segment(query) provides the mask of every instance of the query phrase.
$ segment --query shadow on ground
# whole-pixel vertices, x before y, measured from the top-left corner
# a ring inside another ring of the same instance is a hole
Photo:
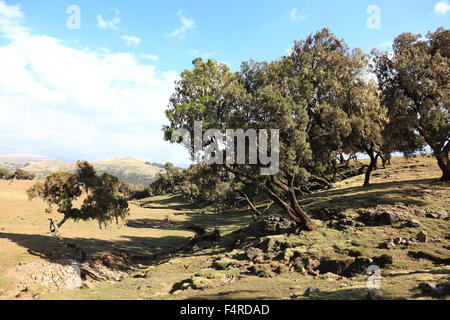
[[[119,240],[109,241],[90,238],[63,238],[68,242],[77,244],[80,247],[88,254],[103,253],[111,253],[117,250],[143,254],[153,254],[159,250],[174,247],[184,242],[186,238],[177,236],[149,237],[144,237],[122,236],[123,240]],[[8,239],[27,249],[30,254],[44,259],[51,260],[66,258],[77,258],[76,253],[71,249],[62,246],[56,238],[50,236],[42,235],[19,234],[13,233],[0,233],[0,239]]]
[[[416,198],[426,195],[423,189],[431,188],[436,179],[418,179],[416,180],[410,180],[382,183],[375,183],[367,187],[360,186],[337,189],[332,189],[305,196],[299,199],[299,203],[304,206],[308,206],[309,209],[316,208],[334,208],[342,210],[349,209],[364,209],[382,204],[385,205],[392,205],[399,202],[409,205],[424,206],[426,202]]]

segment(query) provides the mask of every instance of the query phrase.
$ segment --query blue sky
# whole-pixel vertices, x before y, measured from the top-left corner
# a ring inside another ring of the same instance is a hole
[[[350,47],[359,47],[368,53],[372,48],[387,49],[394,38],[402,32],[425,33],[440,26],[448,27],[450,20],[450,2],[436,0],[354,1],[290,1],[286,0],[258,1],[243,0],[219,1],[108,1],[104,0],[88,1],[75,0],[67,1],[0,1],[0,110],[4,117],[0,118],[0,153],[16,153],[39,154],[66,160],[85,159],[89,160],[106,159],[118,156],[131,156],[150,161],[185,163],[188,157],[183,150],[162,141],[161,127],[165,122],[163,112],[173,88],[173,82],[181,71],[191,67],[191,62],[197,55],[227,63],[235,71],[245,59],[272,60],[284,55],[294,42],[324,27],[328,27],[340,38],[344,38]],[[65,12],[71,4],[80,9],[80,29],[67,29],[67,19],[72,15]],[[380,24],[369,28],[366,21],[378,11],[366,11],[374,6],[380,11]]]

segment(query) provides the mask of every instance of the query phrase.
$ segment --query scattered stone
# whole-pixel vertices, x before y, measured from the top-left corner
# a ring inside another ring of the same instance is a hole
[[[347,270],[352,263],[353,263],[355,259],[353,258],[349,258],[351,259],[346,259],[338,260],[340,259],[332,260],[327,259],[321,260],[320,264],[318,268],[319,272],[323,274],[324,273],[330,272],[338,275],[342,275],[346,274]]]
[[[351,276],[359,274],[364,274],[369,266],[372,264],[372,259],[367,258],[363,257],[357,257],[354,261],[347,269],[344,273],[345,276]]]
[[[328,227],[333,228],[340,231],[349,229],[353,228],[357,226],[357,223],[352,219],[342,214],[338,214],[335,219],[331,220],[328,224]]]
[[[423,282],[418,285],[418,289],[422,291],[422,293],[423,293],[435,296],[445,296],[450,294],[450,282],[433,284],[434,283],[427,283]]]
[[[289,234],[299,229],[296,223],[290,219],[282,217],[276,216],[268,216],[268,217],[256,221],[251,223],[248,227],[244,228],[241,232],[245,232],[249,235],[258,236],[258,237],[270,235]]]
[[[412,219],[408,221],[407,224],[408,227],[420,227],[421,225],[421,224],[418,220],[414,219]]]
[[[423,231],[421,231],[416,235],[416,239],[419,241],[424,243],[427,242],[428,238],[427,233]]]
[[[383,242],[380,246],[380,248],[388,249],[391,249],[395,247],[396,246],[393,240],[391,239],[390,239],[384,243]]]
[[[448,219],[448,216],[446,212],[434,210],[427,209],[425,215],[425,217],[430,218],[437,219],[441,219],[445,220]]]
[[[280,246],[277,240],[269,237],[261,240],[255,245],[255,247],[260,249],[265,253],[269,252],[278,251],[280,248]]]
[[[263,252],[261,249],[253,247],[249,247],[251,248],[248,248],[246,253],[248,258],[252,261],[254,261],[261,260],[263,253]]]
[[[378,267],[382,268],[393,263],[393,257],[385,254],[378,257],[374,257],[372,258],[373,264],[377,265]]]
[[[398,203],[392,206],[382,205],[378,205],[377,207],[373,208],[366,209],[360,212],[360,217],[363,222],[367,225],[375,226],[386,225],[391,225],[398,222],[410,220],[411,212],[409,207],[402,203]]]
[[[312,295],[314,295],[320,292],[320,289],[316,287],[308,287],[304,293],[303,295],[307,297],[308,297]]]

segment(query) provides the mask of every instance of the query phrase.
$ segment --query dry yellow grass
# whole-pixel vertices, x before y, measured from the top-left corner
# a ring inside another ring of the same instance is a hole
[[[143,161],[133,158],[116,158],[111,160],[92,162],[97,172],[100,173],[107,172],[117,177],[122,181],[138,185],[140,184],[145,185],[150,183],[157,173],[164,171],[162,168],[152,165],[147,164]],[[54,160],[46,160],[42,161],[32,161],[22,169],[35,174],[38,180],[43,180],[48,175],[55,171],[59,170],[70,171],[74,170],[75,166],[74,162],[69,162]]]
[[[215,288],[200,290],[185,290],[174,295],[169,293],[174,283],[190,278],[193,274],[210,269],[213,255],[220,254],[220,250],[212,248],[201,251],[193,255],[183,254],[146,270],[146,278],[130,278],[117,283],[97,283],[93,289],[71,290],[39,295],[41,299],[155,299],[214,298],[281,299],[297,297],[309,286],[321,287],[321,294],[316,298],[331,299],[362,299],[368,293],[365,284],[367,277],[363,275],[350,279],[336,279],[328,274],[317,277],[303,276],[297,273],[285,273],[269,278],[262,278],[242,273],[240,280]],[[108,252],[115,248],[148,253],[180,243],[193,234],[185,228],[191,222],[218,227],[226,233],[248,223],[250,216],[240,214],[218,215],[178,214],[193,211],[190,207],[174,202],[178,200],[167,196],[143,200],[152,204],[150,209],[141,208],[138,202],[131,204],[131,214],[128,220],[100,231],[96,222],[67,222],[62,229],[62,235],[81,246],[89,253]],[[358,209],[374,206],[378,203],[394,203],[399,201],[427,208],[436,208],[450,211],[450,185],[436,182],[440,172],[433,157],[420,156],[410,159],[394,158],[390,167],[374,171],[371,187],[362,187],[363,177],[357,176],[338,183],[333,189],[321,191],[299,200],[308,212],[318,207],[335,207],[345,214],[353,216]],[[388,237],[414,235],[418,229],[400,229],[395,226],[367,227],[343,232],[327,228],[323,221],[316,220],[319,230],[289,239],[300,245],[303,249],[339,257],[346,249],[353,247],[370,256],[388,253],[394,256],[395,261],[393,266],[383,271],[383,286],[379,294],[386,298],[405,297],[424,298],[416,295],[418,282],[426,281],[442,281],[449,277],[450,271],[447,265],[433,265],[429,260],[419,261],[410,259],[401,247],[390,251],[376,247]],[[33,181],[0,181],[0,292],[9,288],[15,280],[4,276],[20,262],[46,261],[74,254],[48,235],[48,215],[44,213],[45,205],[39,199],[29,203],[24,191],[32,185]],[[450,222],[438,219],[418,218],[429,235],[440,241],[430,244],[417,244],[415,249],[428,249],[445,258],[450,258],[449,251]],[[167,214],[176,222],[173,227],[162,229],[137,226],[142,222],[161,222]],[[1,298],[12,298],[5,295]]]

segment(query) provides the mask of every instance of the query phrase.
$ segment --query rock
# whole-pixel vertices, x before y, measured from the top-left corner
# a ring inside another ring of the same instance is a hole
[[[365,223],[367,225],[379,226],[382,225],[391,225],[398,222],[410,220],[410,209],[402,203],[399,203],[393,206],[379,205],[374,208],[370,208],[360,212],[361,218]]]
[[[424,283],[426,282],[418,284],[418,289],[420,290],[426,294],[436,296],[445,296],[450,294],[450,282],[433,284],[431,283]]]
[[[446,220],[448,217],[447,213],[442,211],[433,210],[427,209],[426,212],[425,217],[430,218],[437,219],[441,219]]]
[[[347,276],[351,276],[359,274],[364,274],[369,266],[372,264],[372,260],[368,258],[362,257],[357,257],[351,265],[346,270],[344,275]]]
[[[320,289],[316,287],[308,287],[304,293],[303,295],[308,297],[312,295],[316,294],[320,292]]]
[[[271,238],[267,238],[260,240],[255,246],[255,247],[260,249],[265,253],[269,252],[278,251],[280,247],[279,247],[278,243],[275,239]]]
[[[390,239],[384,243],[383,242],[380,246],[380,248],[388,249],[391,249],[395,247],[396,246],[393,240],[391,239]]]
[[[427,283],[420,283],[418,286],[419,290],[420,290],[425,293],[431,293],[435,287],[433,284]]]
[[[311,271],[310,272],[319,267],[320,263],[320,260],[311,258],[305,258],[301,260],[303,261],[302,262],[304,267],[307,271]]]
[[[378,300],[376,295],[375,290],[371,289],[370,289],[367,294],[367,296],[366,296],[368,300]]]
[[[378,257],[374,257],[372,258],[373,262],[373,264],[377,265],[378,267],[382,268],[388,265],[393,263],[393,257],[388,255],[385,255],[385,254]]]
[[[325,259],[321,261],[319,266],[318,269],[321,274],[327,273],[330,272],[339,275],[344,275],[349,267],[355,260],[354,258],[349,258],[351,259],[346,259],[338,260],[340,259],[333,260]]]
[[[421,225],[421,224],[418,220],[414,219],[412,219],[408,221],[407,224],[408,227],[420,227]]]
[[[248,258],[252,261],[260,260],[262,258],[263,252],[261,249],[253,247],[249,247],[251,248],[248,248],[246,253]]]
[[[269,216],[251,223],[248,227],[244,228],[242,231],[248,234],[260,237],[268,235],[275,235],[291,233],[297,230],[298,228],[297,224],[293,221],[289,219],[283,217],[275,216]]]
[[[416,239],[419,241],[424,243],[427,242],[428,238],[427,233],[423,232],[425,231],[421,231],[416,235]]]

